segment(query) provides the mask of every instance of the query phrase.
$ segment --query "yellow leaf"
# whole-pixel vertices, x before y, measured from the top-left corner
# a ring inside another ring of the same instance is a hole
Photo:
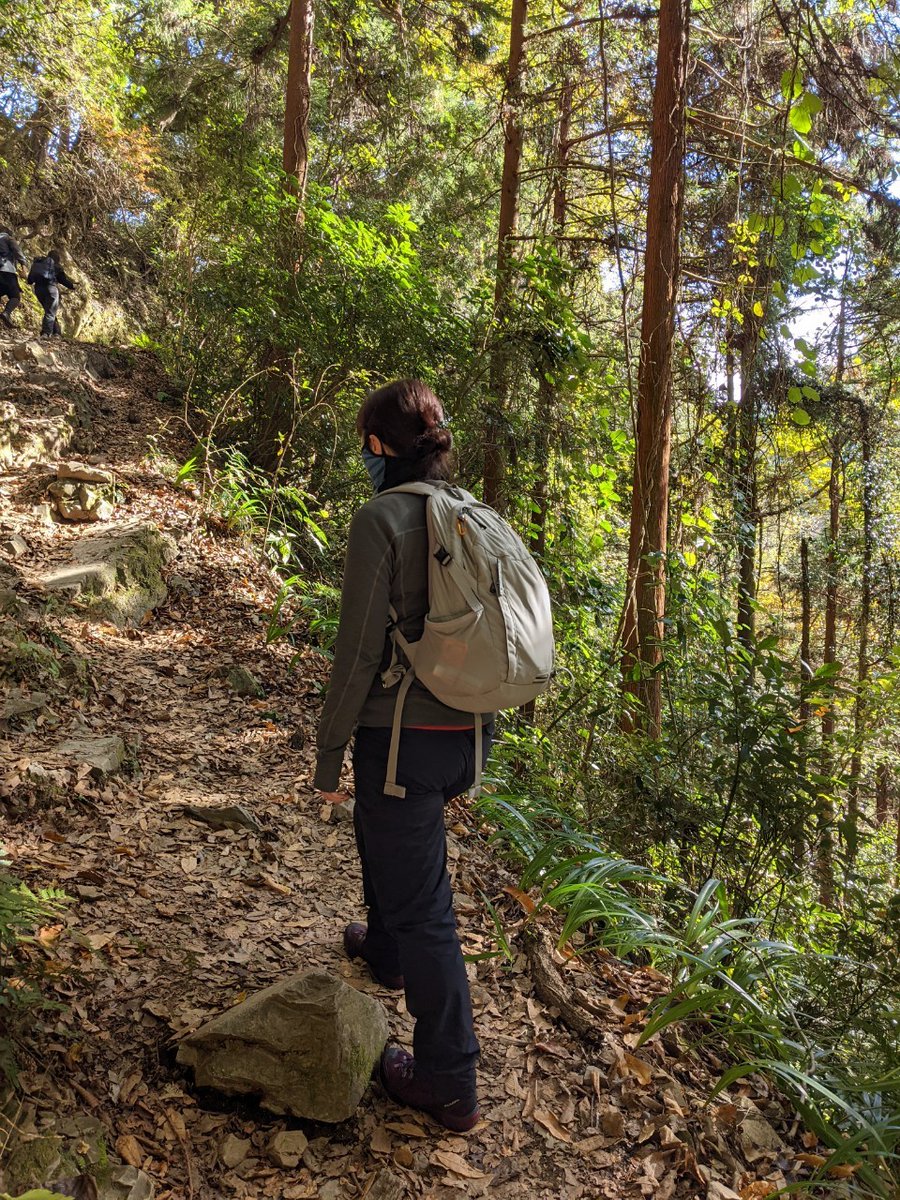
[[[796,1155],[796,1160],[810,1166],[816,1168],[823,1166],[828,1160],[821,1155],[809,1153],[800,1153]]]
[[[513,886],[506,886],[502,890],[518,901],[523,910],[529,915],[534,912],[536,905],[532,898],[523,891]]]
[[[764,317],[764,312],[762,304],[758,301],[756,301],[753,306],[753,311],[754,315],[760,318]]]

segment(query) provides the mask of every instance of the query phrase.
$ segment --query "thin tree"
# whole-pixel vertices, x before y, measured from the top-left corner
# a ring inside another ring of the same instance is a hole
[[[626,728],[640,727],[651,736],[658,736],[661,728],[661,686],[660,671],[665,604],[668,501],[672,411],[672,359],[675,309],[680,267],[679,247],[684,197],[685,114],[687,85],[690,0],[662,0],[660,5],[657,68],[654,95],[638,390],[637,429],[626,596],[621,624],[623,690],[638,702],[622,721]]]
[[[494,306],[496,333],[489,366],[489,384],[491,399],[486,418],[484,464],[484,500],[501,511],[505,506],[506,437],[506,411],[508,395],[509,349],[506,331],[510,307],[513,259],[512,242],[516,229],[523,134],[521,106],[524,58],[524,40],[529,0],[513,0],[510,23],[510,39],[504,93],[504,145],[498,230]]]
[[[311,104],[311,77],[313,53],[314,10],[312,0],[292,0],[289,21],[289,52],[285,107],[283,150],[283,169],[292,180],[298,199],[298,221],[302,221],[302,217],[309,167],[309,120]]]
[[[858,847],[860,809],[859,796],[866,718],[867,685],[869,670],[869,629],[871,613],[871,579],[873,548],[873,520],[874,498],[870,414],[864,400],[860,400],[859,408],[862,484],[863,534],[857,670],[857,687],[854,710],[854,739],[848,787],[847,828],[847,853],[851,862],[855,859]]]

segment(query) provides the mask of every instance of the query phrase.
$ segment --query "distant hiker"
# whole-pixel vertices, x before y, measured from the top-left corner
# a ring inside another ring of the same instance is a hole
[[[0,300],[7,299],[0,317],[0,321],[10,329],[15,328],[11,315],[21,302],[21,289],[17,272],[18,265],[25,266],[27,261],[19,246],[9,231],[0,228]]]
[[[41,337],[61,336],[61,332],[57,319],[60,298],[58,284],[70,289],[76,289],[76,284],[68,277],[61,265],[59,250],[49,250],[47,255],[34,260],[27,281],[33,286],[36,296],[44,311],[41,329]]]

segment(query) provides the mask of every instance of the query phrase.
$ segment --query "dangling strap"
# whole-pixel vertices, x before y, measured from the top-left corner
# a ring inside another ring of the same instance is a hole
[[[396,702],[388,757],[386,778],[383,790],[384,794],[399,798],[405,798],[407,789],[397,784],[397,774],[403,709],[407,693],[415,677],[413,669],[408,669],[402,678]]]
[[[477,798],[481,792],[483,748],[483,730],[481,714],[477,713],[473,715],[475,720],[475,774],[473,784],[469,791],[470,798]]]

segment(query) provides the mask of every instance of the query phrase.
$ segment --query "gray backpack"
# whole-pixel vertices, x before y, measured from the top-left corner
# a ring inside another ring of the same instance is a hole
[[[538,566],[514,530],[499,514],[463,489],[440,481],[403,484],[379,494],[406,493],[427,496],[426,514],[429,549],[429,606],[422,637],[412,644],[398,631],[396,610],[391,609],[394,658],[382,677],[386,688],[401,682],[396,705],[384,793],[400,797],[406,795],[396,778],[403,707],[408,690],[415,678],[445,705],[474,715],[476,772],[473,795],[480,789],[482,752],[482,714],[526,704],[548,687],[554,663],[554,645],[549,591]]]

